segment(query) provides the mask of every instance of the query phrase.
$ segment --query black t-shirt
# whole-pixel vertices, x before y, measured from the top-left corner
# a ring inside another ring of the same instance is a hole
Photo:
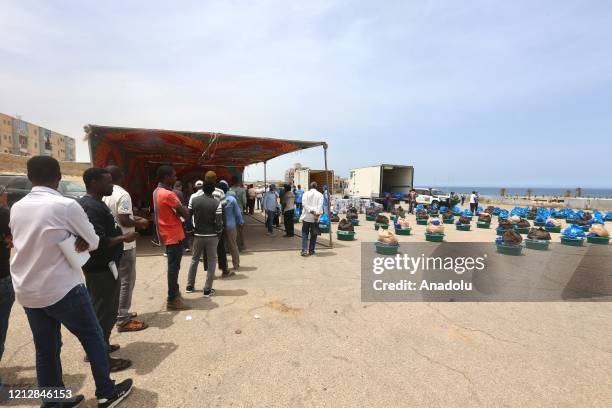
[[[99,245],[97,250],[90,252],[90,258],[87,263],[83,266],[83,271],[89,273],[107,271],[109,262],[115,261],[118,268],[123,252],[123,243],[109,247],[109,239],[121,235],[121,229],[117,224],[109,208],[100,200],[98,200],[89,195],[86,195],[77,201],[83,208],[100,239]]]
[[[6,235],[10,235],[9,223],[10,217],[10,210],[6,206],[0,205],[0,279],[10,276],[10,249],[6,245],[4,241]]]

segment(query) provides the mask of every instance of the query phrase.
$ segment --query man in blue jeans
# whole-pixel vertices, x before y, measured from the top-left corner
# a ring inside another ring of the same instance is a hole
[[[278,199],[279,197],[274,184],[269,186],[269,191],[265,195],[263,199],[262,206],[266,213],[266,226],[268,231],[266,235],[274,236],[273,224],[276,213],[278,209]]]
[[[62,196],[57,190],[61,176],[59,163],[54,158],[47,156],[36,156],[27,161],[27,173],[33,187],[30,193],[12,206],[9,226],[12,234],[15,254],[11,264],[11,273],[16,299],[24,308],[33,336],[36,353],[36,366],[38,386],[42,388],[51,387],[64,388],[60,354],[62,343],[60,330],[62,325],[78,338],[87,353],[95,383],[99,408],[114,407],[130,393],[134,382],[130,379],[116,385],[109,374],[108,348],[83,280],[82,271],[72,265],[59,247],[59,243],[76,236],[75,251],[96,250],[100,241],[78,201]],[[58,402],[43,401],[42,407],[75,407],[83,401],[84,396],[77,396],[70,401]]]
[[[305,257],[315,254],[315,250],[318,231],[318,222],[319,216],[324,212],[323,203],[323,195],[317,189],[318,185],[316,182],[312,182],[310,186],[310,190],[303,195],[302,202],[303,211],[300,218],[302,222],[302,250],[301,255]]]
[[[12,245],[12,240],[9,227],[9,221],[10,213],[8,208],[0,203],[0,361],[2,359],[11,310],[14,302],[14,293],[10,273],[10,249]],[[2,381],[0,377],[0,388]]]

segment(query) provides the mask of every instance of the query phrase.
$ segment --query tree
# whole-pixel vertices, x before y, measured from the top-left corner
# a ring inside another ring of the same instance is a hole
[[[500,195],[501,197],[505,197],[507,193],[507,189],[505,188],[501,188],[500,191]]]
[[[582,195],[582,188],[578,187],[577,189],[576,187],[576,197],[581,197]]]

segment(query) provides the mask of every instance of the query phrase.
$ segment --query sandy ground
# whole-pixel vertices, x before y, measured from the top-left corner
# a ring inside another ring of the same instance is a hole
[[[133,308],[151,327],[144,332],[113,335],[113,341],[123,347],[115,355],[134,360],[133,369],[115,375],[116,380],[133,377],[136,388],[123,407],[476,407],[610,407],[612,400],[612,303],[362,303],[360,299],[360,242],[376,240],[372,223],[363,218],[357,230],[358,241],[343,243],[341,247],[319,250],[317,257],[301,258],[296,250],[250,252],[242,256],[243,269],[235,279],[215,281],[218,296],[205,300],[200,293],[184,294],[193,310],[179,313],[164,312],[165,260],[162,256],[143,256],[138,258],[138,277]],[[1,372],[4,382],[35,384],[34,352],[29,329],[21,306],[14,306]],[[66,385],[88,397],[87,407],[95,407],[93,382],[78,341],[64,330],[63,362]],[[447,230],[447,241],[493,242],[495,230],[455,231],[451,224]],[[415,235],[399,238],[403,242],[423,240],[424,226],[415,226]],[[262,224],[250,225],[249,240],[264,236]],[[184,257],[179,281],[184,288],[189,259]],[[203,286],[203,274],[200,268],[197,286]]]

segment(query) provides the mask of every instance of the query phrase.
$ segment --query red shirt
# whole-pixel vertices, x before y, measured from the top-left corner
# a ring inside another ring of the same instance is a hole
[[[179,216],[175,212],[174,208],[181,204],[180,200],[174,192],[160,186],[153,192],[153,198],[155,209],[155,217],[160,243],[167,245],[179,244],[185,237],[182,223]]]

